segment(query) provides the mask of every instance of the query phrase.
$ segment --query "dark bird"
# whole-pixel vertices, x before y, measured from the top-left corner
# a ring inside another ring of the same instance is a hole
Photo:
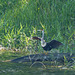
[[[54,48],[56,48],[60,46],[60,45],[64,45],[60,42],[55,40],[49,41],[51,42],[46,43],[44,39],[44,30],[39,30],[37,31],[42,31],[42,38],[36,37],[32,37],[32,39],[40,40],[41,41],[41,45],[44,50],[49,51]]]

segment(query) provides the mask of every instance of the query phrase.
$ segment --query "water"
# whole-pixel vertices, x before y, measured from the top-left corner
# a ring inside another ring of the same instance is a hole
[[[0,75],[75,75],[75,70],[71,69],[70,70],[66,69],[62,69],[52,68],[48,68],[46,69],[41,65],[32,66],[30,69],[30,65],[32,64],[28,63],[18,63],[4,62],[0,62]]]

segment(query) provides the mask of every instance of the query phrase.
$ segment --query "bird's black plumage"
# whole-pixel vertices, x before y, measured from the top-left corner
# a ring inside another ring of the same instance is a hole
[[[49,51],[54,48],[56,48],[60,46],[60,45],[64,45],[60,42],[55,40],[53,40],[50,42],[46,43],[44,40],[44,30],[41,30],[42,31],[42,38],[36,37],[31,38],[33,39],[40,40],[41,41],[41,45],[44,50]],[[40,31],[40,30],[39,30],[39,31]]]
[[[46,44],[43,48],[44,50],[49,51],[54,48],[56,48],[60,46],[61,44],[62,46],[62,43],[58,41],[54,40],[50,41],[52,42],[46,43]]]

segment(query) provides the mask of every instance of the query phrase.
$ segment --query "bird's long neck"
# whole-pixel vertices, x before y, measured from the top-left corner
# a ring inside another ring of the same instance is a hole
[[[41,44],[42,47],[46,46],[46,42],[44,40],[44,29],[42,32]]]
[[[42,32],[42,38],[40,39],[44,39],[44,29]]]

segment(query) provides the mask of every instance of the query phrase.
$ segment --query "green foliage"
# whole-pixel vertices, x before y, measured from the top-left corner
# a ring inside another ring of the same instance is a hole
[[[27,50],[29,49],[30,51],[34,49],[35,49],[34,44],[35,41],[30,41],[31,36],[40,36],[41,38],[41,33],[38,33],[37,30],[40,29],[44,29],[45,31],[45,39],[47,42],[53,39],[57,40],[63,43],[64,45],[63,47],[59,48],[59,51],[62,52],[75,52],[74,49],[75,51],[74,44],[75,34],[74,27],[75,29],[74,24],[74,19],[75,21],[74,15],[75,17],[74,13],[75,3],[74,5],[75,1],[73,0],[0,0],[0,44],[2,44],[4,46],[11,48],[17,48],[23,50],[21,49]],[[40,52],[42,49],[42,47],[41,49],[39,44],[38,47]],[[34,28],[35,30],[37,32],[34,32]]]

